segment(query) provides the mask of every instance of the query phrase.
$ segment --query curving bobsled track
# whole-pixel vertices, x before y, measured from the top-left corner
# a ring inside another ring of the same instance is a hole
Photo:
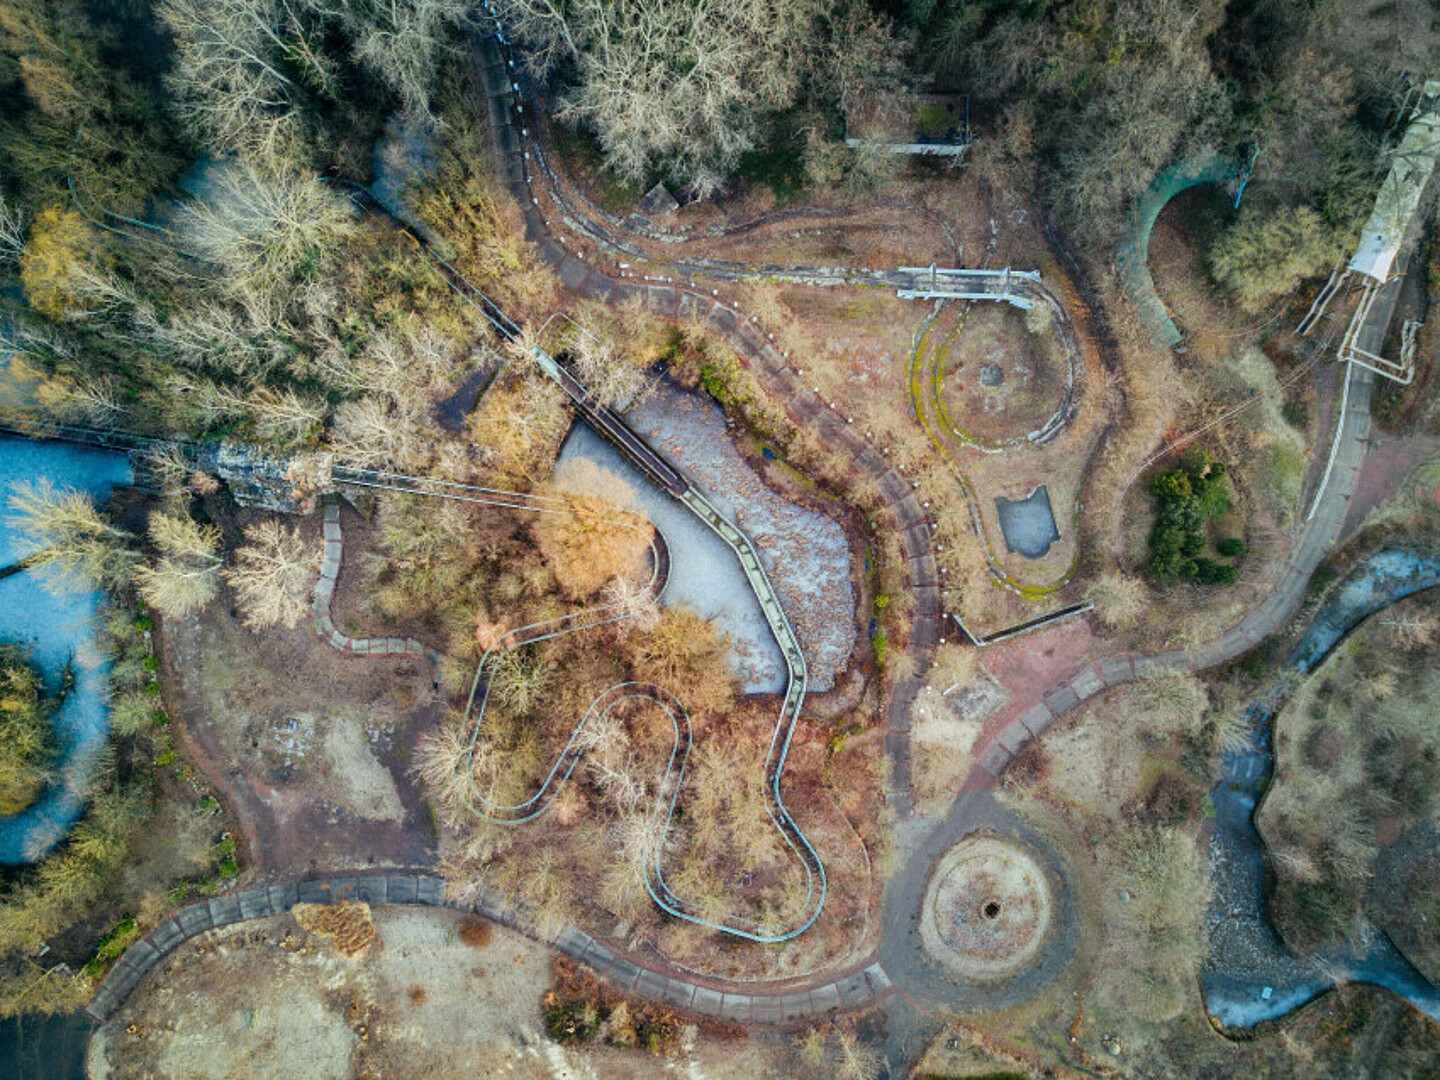
[[[823,908],[827,887],[824,864],[785,806],[781,792],[781,780],[807,687],[808,671],[801,646],[751,540],[663,456],[640,437],[616,413],[596,400],[579,380],[543,349],[532,345],[533,357],[543,372],[563,389],[580,416],[676,500],[684,505],[734,552],[786,662],[786,689],[766,758],[764,789],[768,816],[806,875],[806,897],[802,915],[793,926],[774,929],[738,918],[717,922],[698,915],[698,906],[675,894],[664,882],[662,863],[690,745],[690,721],[680,701],[661,687],[627,683],[626,698],[644,697],[670,714],[677,736],[654,813],[665,823],[645,871],[647,892],[665,913],[700,926],[759,943],[778,943],[794,939],[814,924]],[[478,738],[488,697],[487,666],[493,658],[526,644],[618,621],[622,617],[611,607],[599,606],[512,631],[483,656],[474,677],[466,714],[475,718],[470,755]],[[594,717],[617,706],[619,701],[604,701],[610,689],[587,708],[536,795],[515,807],[495,807],[482,800],[471,808],[477,815],[499,823],[518,824],[538,819],[570,776],[584,749],[583,731]],[[360,185],[346,184],[360,208],[384,215],[411,235],[420,251],[435,264],[456,296],[478,310],[502,340],[513,343],[522,339],[522,329],[434,249]],[[540,512],[564,512],[563,507],[544,505],[542,497],[492,492],[478,502],[508,497],[501,505]],[[662,542],[656,550],[651,589],[663,590],[668,559]],[[430,494],[460,498],[462,485],[422,482]]]

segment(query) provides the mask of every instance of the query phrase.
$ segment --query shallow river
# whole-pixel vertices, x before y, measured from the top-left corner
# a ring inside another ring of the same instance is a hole
[[[74,682],[56,719],[60,782],[49,787],[36,803],[18,814],[0,819],[0,866],[34,862],[58,842],[84,810],[84,796],[96,755],[103,747],[108,729],[106,664],[97,651],[93,622],[101,600],[98,593],[51,594],[34,573],[22,572],[0,580],[0,641],[27,644],[53,692],[60,688],[67,663],[73,663]],[[132,477],[126,456],[113,452],[0,436],[0,567],[11,566],[18,558],[15,533],[5,520],[14,484],[48,478],[55,486],[81,489],[102,503],[115,485],[128,483]]]
[[[1384,551],[1368,558],[1313,618],[1285,667],[1246,711],[1252,746],[1247,751],[1227,753],[1212,796],[1216,812],[1211,839],[1214,891],[1209,912],[1212,953],[1200,977],[1209,1012],[1230,1028],[1246,1028],[1284,1015],[1343,980],[1376,983],[1404,997],[1434,1019],[1440,1020],[1440,993],[1407,961],[1382,931],[1374,930],[1359,946],[1307,958],[1296,957],[1285,945],[1269,920],[1265,884],[1264,845],[1254,823],[1254,812],[1273,774],[1273,722],[1298,679],[1318,666],[1345,635],[1367,617],[1419,591],[1440,584],[1440,559],[1404,551]]]

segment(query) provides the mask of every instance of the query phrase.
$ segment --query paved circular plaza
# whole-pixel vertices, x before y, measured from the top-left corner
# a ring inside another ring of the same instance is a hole
[[[960,841],[942,856],[927,891],[921,918],[921,933],[926,950],[956,975],[970,981],[990,982],[1007,978],[1033,960],[1049,934],[1052,923],[1051,889],[1035,855],[1025,845],[988,834],[975,834]]]

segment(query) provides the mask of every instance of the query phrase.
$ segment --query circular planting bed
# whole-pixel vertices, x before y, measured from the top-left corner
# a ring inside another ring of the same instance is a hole
[[[1042,427],[1060,405],[1066,392],[1068,353],[1051,328],[1042,326],[1034,334],[1026,327],[1026,313],[1004,304],[976,305],[967,312],[944,357],[942,396],[953,429],[958,427],[964,436],[986,444],[1025,438],[1031,432]]]
[[[921,920],[921,933],[926,949],[954,973],[971,981],[993,981],[1009,977],[1035,958],[1052,927],[1051,891],[1041,865],[1026,846],[983,833],[967,837],[949,850],[940,860],[927,892]]]

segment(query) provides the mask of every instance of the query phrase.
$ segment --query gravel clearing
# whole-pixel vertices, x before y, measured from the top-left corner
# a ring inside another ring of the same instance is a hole
[[[143,983],[119,1014],[97,1032],[89,1052],[89,1074],[96,1078],[163,1077],[420,1077],[578,1077],[588,1072],[574,1056],[544,1035],[539,1001],[549,981],[549,950],[497,926],[487,947],[473,950],[457,939],[458,912],[380,906],[373,911],[377,941],[357,957],[347,958],[326,938],[303,931],[291,914],[255,921],[206,935],[181,949]]]

